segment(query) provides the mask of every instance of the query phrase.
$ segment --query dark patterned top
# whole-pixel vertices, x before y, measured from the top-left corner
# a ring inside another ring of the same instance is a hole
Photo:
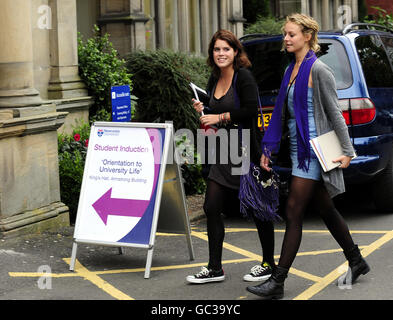
[[[241,167],[241,163],[236,163],[237,158],[240,162],[241,151],[240,136],[238,140],[238,125],[230,124],[218,128],[227,130],[226,137],[222,138],[221,135],[217,135],[214,144],[214,148],[208,147],[210,159],[215,159],[216,163],[211,165],[208,178],[226,187],[233,189],[239,189],[240,181],[240,175],[236,174],[232,174],[232,169]],[[231,86],[225,95],[218,99],[214,97],[215,88],[213,89],[209,105],[211,109],[211,113],[217,114],[226,112],[230,112],[237,109],[235,103],[233,86]],[[232,137],[230,131],[235,130]],[[211,140],[214,136],[210,136]]]

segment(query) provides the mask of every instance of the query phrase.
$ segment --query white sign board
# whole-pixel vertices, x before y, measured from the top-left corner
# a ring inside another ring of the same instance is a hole
[[[81,242],[122,247],[127,246],[141,247],[149,249],[145,277],[149,277],[152,255],[163,188],[165,188],[164,179],[170,145],[173,152],[173,128],[171,123],[160,124],[97,122],[92,126],[91,130],[74,234],[74,244],[70,268],[73,271],[76,254],[76,243]],[[175,218],[182,216],[183,231],[188,235],[190,253],[193,260],[189,223],[185,205],[183,187],[179,188],[174,191],[181,194],[179,198],[183,200],[180,212]],[[178,175],[169,181],[181,184],[181,178],[180,168],[176,165]],[[166,220],[164,215],[161,220]]]

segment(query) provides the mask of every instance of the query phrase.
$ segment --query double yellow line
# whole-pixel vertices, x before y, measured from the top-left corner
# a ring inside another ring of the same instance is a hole
[[[329,285],[329,284],[333,282],[342,274],[339,272],[349,265],[346,261],[345,263],[341,265],[324,277],[302,293],[293,299],[296,300],[307,300],[309,299]],[[373,252],[378,249],[386,243],[393,239],[393,230],[388,232],[383,236],[369,245],[365,247],[361,251],[363,257],[366,257]]]
[[[347,269],[348,264],[346,261],[324,277],[319,277],[292,267],[289,272],[297,276],[316,282],[313,285],[299,295],[294,298],[294,300],[308,300],[321,291],[338,278],[342,273],[342,271]],[[366,257],[389,241],[393,239],[393,230],[391,231],[351,231],[351,233],[368,234],[384,234],[382,237],[367,246],[363,246],[361,252],[364,258]],[[262,257],[251,252],[224,242],[224,248],[232,251],[249,258],[257,261],[261,261]],[[301,252],[297,254],[297,256],[306,255],[314,255],[338,252],[342,252],[342,249],[333,249],[331,250],[327,250],[308,252]],[[208,239],[205,233],[192,231],[192,235],[199,238],[207,241]],[[232,229],[226,229],[226,232],[253,231],[257,229],[242,229],[234,228]],[[308,230],[304,233],[330,233],[326,230]],[[279,232],[285,232],[282,230],[275,230]],[[279,258],[279,256],[275,256],[275,260]]]
[[[54,278],[73,277],[81,277],[89,281],[114,298],[120,300],[135,300],[131,296],[127,295],[98,276],[102,274],[113,274],[139,272],[143,272],[145,268],[99,271],[94,272],[90,271],[77,261],[76,261],[74,273],[53,274],[43,273],[9,272],[10,277],[50,277]],[[312,286],[294,298],[294,300],[308,300],[321,291],[338,278],[341,274],[342,270],[345,270],[347,266],[347,261],[332,271],[324,277],[319,277],[292,267],[290,273],[315,282]],[[366,257],[393,239],[393,230],[391,231],[351,231],[351,233],[372,234],[383,234],[383,236],[369,245],[361,247],[361,254]],[[224,242],[223,247],[234,252],[246,257],[242,259],[226,260],[222,262],[225,264],[250,261],[261,261],[262,257],[252,252]],[[157,267],[152,267],[152,271],[157,271],[178,269],[189,268],[206,265],[206,262],[192,264]],[[326,250],[307,252],[300,252],[297,256],[306,255],[312,255],[341,252],[341,249]],[[200,232],[193,230],[190,235],[208,242],[208,238],[205,232]],[[239,232],[256,231],[256,229],[227,228],[225,232]],[[328,233],[328,231],[322,230],[306,230],[307,233]],[[71,258],[65,258],[64,261],[69,264]],[[283,230],[277,230],[277,232],[283,232]],[[279,255],[274,257],[278,259]]]

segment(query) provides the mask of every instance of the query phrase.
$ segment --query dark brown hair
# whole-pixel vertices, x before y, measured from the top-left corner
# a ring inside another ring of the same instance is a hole
[[[213,69],[213,73],[216,77],[220,77],[220,71],[219,67],[215,64],[213,56],[213,52],[214,46],[217,40],[221,40],[226,41],[233,50],[238,52],[235,58],[233,64],[234,70],[237,71],[241,67],[247,68],[251,67],[251,63],[246,53],[242,44],[232,32],[227,30],[218,30],[213,36],[210,42],[208,50],[208,57],[207,62],[209,66]]]

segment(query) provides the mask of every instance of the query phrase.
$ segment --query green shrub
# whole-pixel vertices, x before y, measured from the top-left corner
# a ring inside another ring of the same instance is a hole
[[[266,17],[270,15],[270,7],[269,0],[246,0],[248,1],[243,1],[243,15],[246,20],[247,20],[247,24],[251,24],[256,22],[257,19],[261,16]]]
[[[210,70],[206,62],[206,58],[186,55],[187,54],[165,50],[159,50],[155,51],[139,51],[131,53],[127,58],[127,67],[129,72],[133,74],[134,88],[135,95],[139,98],[135,116],[136,121],[145,122],[152,122],[157,121],[162,122],[169,121],[173,121],[175,130],[186,128],[195,133],[199,126],[199,116],[193,108],[191,100],[193,96],[189,86],[189,82],[193,82],[201,88],[205,88],[210,74]],[[198,155],[194,153],[193,145],[191,147],[194,158],[194,164],[190,163],[186,163],[181,166],[182,173],[184,180],[185,194],[189,195],[197,193],[202,194],[205,190],[206,186],[201,173],[203,167],[196,160]]]
[[[373,17],[375,19],[364,19],[364,21],[368,23],[372,23],[382,25],[387,27],[393,29],[393,14],[388,14],[387,11],[379,7],[375,6],[372,6],[370,7],[377,10],[377,15]]]
[[[256,22],[246,27],[244,33],[247,34],[251,34],[258,33],[274,35],[282,33],[281,29],[284,22],[284,20],[276,20],[275,18],[269,17],[265,17],[259,16]]]
[[[119,58],[118,53],[113,47],[108,34],[101,36],[99,28],[94,25],[94,31],[95,35],[84,42],[80,34],[78,36],[78,46],[79,74],[87,86],[90,94],[94,99],[94,104],[90,111],[90,115],[91,121],[110,121],[111,113],[111,103],[110,90],[111,86],[122,85],[129,85],[132,90],[132,83],[131,76],[126,69],[124,60]]]
[[[84,168],[88,145],[90,132],[90,128],[89,124],[83,123],[76,127],[75,127],[71,135],[65,134],[58,134],[58,152],[59,166],[60,184],[61,200],[70,208],[70,219],[72,223],[75,221],[83,176]]]
[[[175,135],[175,141],[176,145],[180,151],[183,151],[180,155],[184,160],[189,159],[191,156],[193,163],[187,163],[187,160],[181,167],[182,175],[184,183],[185,194],[187,195],[200,194],[204,193],[206,189],[206,184],[203,178],[202,173],[202,166],[201,162],[200,155],[195,152],[195,146],[192,144],[190,142],[184,134],[183,136]]]
[[[157,122],[173,121],[175,129],[186,128],[195,132],[199,125],[199,116],[192,107],[192,94],[189,85],[190,80],[203,88],[206,86],[210,72],[204,58],[192,57],[182,53],[165,50],[141,52],[137,51],[132,53],[126,58],[128,71],[133,74],[134,88],[134,94],[139,98],[135,116],[136,120],[142,122]]]
[[[185,164],[181,166],[182,176],[184,180],[185,195],[203,194],[206,189],[206,185],[205,181],[202,176],[202,165],[197,163],[198,154],[195,154],[195,164]]]

